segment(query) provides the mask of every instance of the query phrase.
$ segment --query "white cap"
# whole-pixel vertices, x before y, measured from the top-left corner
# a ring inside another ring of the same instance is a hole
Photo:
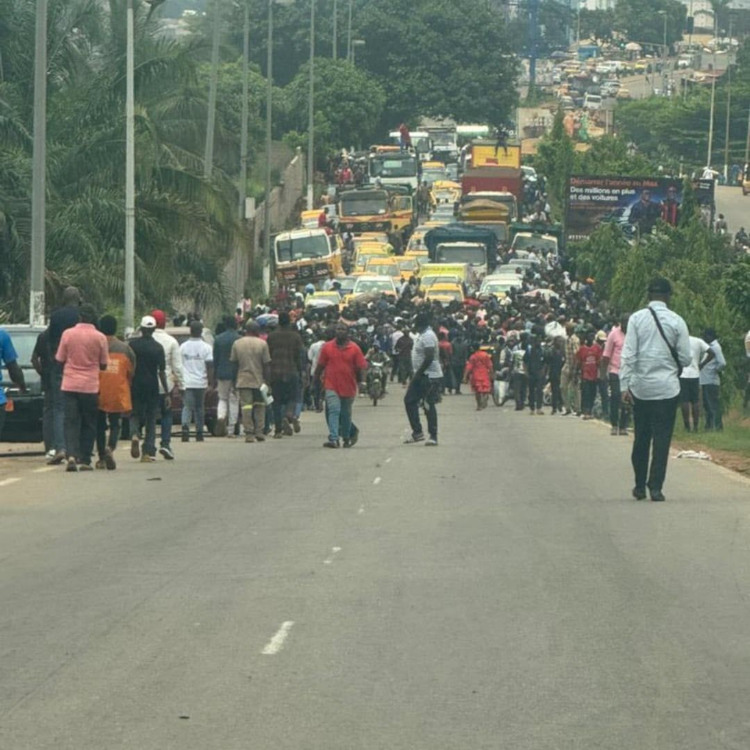
[[[140,327],[148,329],[154,329],[158,326],[154,317],[149,315],[145,315],[141,320]]]

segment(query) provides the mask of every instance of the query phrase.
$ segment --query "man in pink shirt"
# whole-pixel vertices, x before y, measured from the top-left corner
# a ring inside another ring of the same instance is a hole
[[[619,326],[615,326],[608,335],[604,349],[602,361],[602,366],[606,368],[610,392],[609,404],[610,410],[611,435],[627,435],[629,409],[622,404],[619,377],[621,354],[627,331],[629,314],[623,314]]]
[[[62,391],[64,399],[64,414],[67,463],[66,470],[71,472],[92,470],[91,460],[96,435],[98,412],[99,372],[106,370],[108,363],[108,345],[106,337],[95,328],[96,312],[92,306],[87,304],[79,308],[80,323],[64,331],[56,355],[56,360],[63,365]]]

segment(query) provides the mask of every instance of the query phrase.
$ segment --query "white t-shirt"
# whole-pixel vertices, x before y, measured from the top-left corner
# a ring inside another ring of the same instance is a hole
[[[691,362],[690,366],[683,368],[680,378],[687,379],[698,378],[700,374],[699,366],[709,348],[708,344],[701,338],[690,336]]]
[[[181,345],[180,349],[182,357],[185,388],[208,388],[207,363],[213,363],[213,354],[212,347],[201,339],[191,338]]]

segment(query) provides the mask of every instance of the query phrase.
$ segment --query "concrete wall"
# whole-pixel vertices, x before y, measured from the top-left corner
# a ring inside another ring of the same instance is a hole
[[[305,159],[298,148],[296,153],[283,170],[280,177],[280,184],[272,189],[269,205],[271,235],[294,225],[305,193],[306,181]],[[254,264],[264,264],[263,244],[265,213],[265,201],[256,206],[255,218],[248,221],[249,245],[236,248],[225,270],[227,286],[231,291],[234,303],[242,298],[245,286]],[[280,150],[274,154],[281,154]]]

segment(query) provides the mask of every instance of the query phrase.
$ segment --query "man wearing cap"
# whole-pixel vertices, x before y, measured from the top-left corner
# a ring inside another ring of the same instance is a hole
[[[131,456],[146,464],[155,461],[156,450],[155,443],[156,417],[159,406],[159,385],[165,393],[164,401],[167,409],[171,406],[166,375],[165,356],[164,348],[153,338],[157,325],[155,318],[149,315],[142,318],[140,325],[141,336],[129,340],[130,347],[136,357],[136,364],[131,387],[131,392],[133,409],[131,419]],[[141,427],[145,427],[145,438],[141,455],[139,436]]]
[[[633,405],[635,435],[631,457],[635,476],[635,484],[632,493],[636,500],[645,500],[647,487],[652,501],[661,501],[665,499],[662,491],[680,391],[679,373],[692,362],[688,330],[684,320],[667,307],[671,296],[671,285],[666,278],[657,277],[648,286],[649,305],[630,317],[622,351],[619,377],[623,401]]]
[[[96,312],[90,304],[78,308],[80,322],[63,332],[55,355],[57,362],[63,366],[63,377],[61,387],[65,402],[65,439],[67,459],[67,471],[92,470],[91,460],[96,436],[98,416],[99,372],[107,368],[109,357],[106,337],[95,328]]]
[[[160,384],[158,415],[161,425],[161,436],[159,452],[165,459],[170,460],[174,459],[174,454],[171,447],[171,436],[173,421],[171,402],[167,406],[167,397],[175,391],[184,391],[184,377],[181,352],[178,340],[165,331],[166,317],[164,311],[156,309],[150,315],[155,319],[157,326],[153,334],[153,339],[162,346],[165,354],[165,374],[169,390],[163,389]]]

